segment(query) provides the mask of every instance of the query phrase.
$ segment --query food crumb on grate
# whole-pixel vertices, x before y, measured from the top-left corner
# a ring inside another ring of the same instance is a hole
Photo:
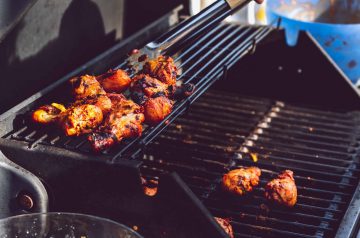
[[[267,213],[269,213],[270,210],[268,206],[267,205],[262,203],[261,205],[260,203],[260,209],[266,212]]]
[[[182,129],[182,125],[176,125],[176,129],[178,129],[181,133]]]
[[[258,155],[255,153],[250,153],[250,155],[252,159],[255,163],[258,161]]]
[[[261,221],[266,221],[266,217],[261,215],[260,215],[256,217],[256,220]]]
[[[192,136],[190,134],[186,135],[186,138],[184,139],[183,140],[184,143],[191,144],[195,144],[196,142],[192,140]]]

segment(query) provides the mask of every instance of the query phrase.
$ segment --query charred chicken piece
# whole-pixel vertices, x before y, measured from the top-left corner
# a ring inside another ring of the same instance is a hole
[[[242,168],[229,171],[228,173],[223,176],[222,182],[223,188],[227,191],[235,194],[240,195],[240,196],[252,191],[254,186],[257,186],[259,183],[259,178],[261,175],[261,171],[259,168],[255,167],[251,167],[247,168]]]
[[[167,116],[171,113],[173,105],[173,103],[171,100],[164,96],[159,96],[161,97],[151,98],[146,101],[144,105],[144,113],[146,122],[150,125],[155,125],[161,122]]]
[[[127,73],[123,70],[120,69],[116,70],[110,70],[106,73],[95,78],[98,80],[105,91],[111,93],[115,92],[116,93],[120,93],[128,89],[131,83],[131,79]]]
[[[33,121],[43,124],[47,124],[57,122],[61,114],[62,113],[66,111],[66,109],[62,104],[54,103],[50,104],[52,105],[45,105],[40,107],[40,108],[33,112],[32,117]]]
[[[270,200],[278,204],[283,205],[288,207],[292,207],[296,204],[297,200],[297,189],[293,175],[293,172],[289,170],[285,170],[285,171],[278,175],[278,178],[274,179],[267,183],[266,187],[265,188],[265,197]]]
[[[232,227],[230,223],[229,224],[229,220],[217,217],[214,217],[217,222],[224,230],[229,236],[230,238],[234,238],[233,228]]]
[[[175,87],[175,90],[173,90],[173,94],[172,97],[176,100],[180,100],[186,98],[190,96],[194,93],[195,89],[195,85],[194,85],[190,83],[185,83],[187,84],[182,84],[179,86]]]
[[[96,79],[96,77],[88,75],[83,75],[85,76],[76,77],[71,79],[70,82],[72,85],[73,90],[73,94],[76,100],[79,100],[91,97],[95,97],[99,95],[105,95],[106,93],[100,84]]]
[[[65,132],[66,136],[77,136],[82,134],[91,132],[95,128],[100,125],[103,119],[103,114],[101,109],[97,106],[89,104],[82,104],[84,105],[74,106],[68,109],[64,114],[60,121],[60,123]]]
[[[132,101],[124,98],[119,97],[117,104],[113,105],[112,110],[106,118],[103,125],[99,129],[97,132],[91,134],[88,138],[94,150],[98,152],[109,148],[115,144],[115,142],[119,142],[125,138],[128,138],[140,136],[142,132],[142,124],[145,118],[141,107]],[[115,97],[112,99],[115,100]]]
[[[160,95],[168,97],[169,95],[169,85],[166,84],[155,78],[150,77],[149,75],[141,74],[136,76],[132,79],[131,90],[134,93],[138,93],[143,92],[145,96],[150,98],[153,97],[160,96]]]
[[[110,98],[106,95],[96,95],[98,96],[85,98],[84,99],[76,101],[72,106],[78,106],[86,104],[89,104],[94,105],[98,107],[102,110],[103,114],[104,115],[108,113],[111,110],[112,106],[112,102]]]
[[[143,186],[143,188],[145,195],[152,197],[156,195],[157,193],[158,188],[158,184],[159,184],[157,180],[153,180],[153,179],[146,180],[145,178],[141,177],[141,181]]]
[[[175,85],[176,83],[177,72],[177,68],[172,58],[167,56],[160,56],[156,59],[153,59],[148,61],[144,64],[143,71],[144,74],[147,74],[155,78],[168,85]]]

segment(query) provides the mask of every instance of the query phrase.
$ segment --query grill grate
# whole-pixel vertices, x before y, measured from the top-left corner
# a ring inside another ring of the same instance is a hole
[[[274,29],[266,27],[245,27],[234,24],[223,23],[217,26],[207,33],[188,43],[180,48],[170,49],[165,54],[173,57],[179,69],[180,76],[177,79],[186,83],[190,82],[196,85],[195,93],[185,100],[177,102],[174,106],[173,112],[161,123],[154,127],[145,127],[142,137],[124,141],[120,144],[107,151],[103,152],[103,156],[111,159],[114,161],[126,157],[136,157],[141,151],[143,147],[149,143],[180,114],[187,110],[188,106],[204,93],[216,80],[220,78],[225,69],[229,68],[241,58],[248,53],[257,42],[261,40]],[[29,120],[29,116],[27,114],[22,122],[15,126],[14,130],[2,137],[4,138],[28,142],[30,148],[34,148],[39,144],[49,146],[54,146],[84,153],[92,153],[85,136],[70,138],[64,136],[62,132],[53,128],[49,129],[42,126],[33,125]],[[126,62],[123,63],[114,68],[126,68]],[[62,101],[67,100],[59,98],[58,101]]]
[[[228,92],[210,90],[196,102],[185,116],[181,117],[154,141],[144,157],[142,173],[148,177],[155,178],[162,172],[177,171],[214,216],[230,218],[236,237],[330,237],[334,236],[359,180],[359,161],[355,158],[359,147],[359,129],[358,125],[359,117],[357,113],[339,113],[312,109],[269,100],[236,95]],[[292,209],[275,207],[267,203],[263,196],[265,184],[284,169],[294,170],[298,191],[298,204]],[[262,169],[261,183],[254,192],[244,197],[235,197],[222,192],[220,185],[222,175],[231,168],[254,165]],[[255,163],[254,154],[258,159]]]

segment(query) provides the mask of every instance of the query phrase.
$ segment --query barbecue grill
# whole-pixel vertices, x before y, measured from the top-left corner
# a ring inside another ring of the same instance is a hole
[[[298,46],[292,48],[286,47],[283,31],[275,27],[247,27],[231,23],[220,23],[201,35],[197,34],[168,49],[166,53],[174,58],[179,68],[179,81],[195,83],[196,87],[195,93],[186,99],[176,102],[173,112],[156,127],[146,127],[142,136],[125,142],[100,154],[93,154],[84,137],[68,138],[55,129],[36,126],[30,122],[29,112],[44,103],[67,100],[67,79],[83,72],[96,74],[111,68],[122,68],[127,66],[122,56],[130,49],[144,45],[143,37],[178,14],[176,10],[128,40],[115,47],[7,112],[0,117],[0,148],[9,158],[41,178],[50,195],[50,211],[65,211],[89,213],[114,219],[126,224],[140,227],[139,232],[148,237],[201,237],[227,237],[211,217],[231,218],[236,237],[350,237],[356,233],[359,210],[359,138],[360,104],[359,95],[348,80],[326,55],[309,34],[301,33]],[[224,194],[219,187],[222,174],[234,167],[256,165],[262,169],[261,186],[283,169],[290,169],[294,171],[299,193],[299,203],[292,209],[279,208],[266,203],[260,185],[251,196],[237,198]],[[141,190],[140,174],[145,177],[159,180],[159,192],[155,198],[146,197]]]

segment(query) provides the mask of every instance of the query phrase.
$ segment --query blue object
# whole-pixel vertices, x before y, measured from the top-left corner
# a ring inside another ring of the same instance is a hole
[[[286,34],[286,38],[288,45],[292,46],[296,45],[299,31],[304,30],[310,32],[314,37],[354,84],[360,81],[360,0],[267,0],[267,16],[269,23],[280,17],[282,18],[281,25],[285,30]]]

